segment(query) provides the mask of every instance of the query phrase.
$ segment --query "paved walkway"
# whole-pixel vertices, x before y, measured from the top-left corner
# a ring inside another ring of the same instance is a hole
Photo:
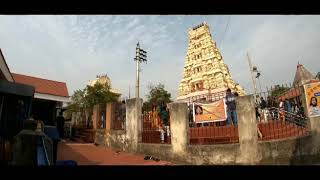
[[[123,152],[117,152],[111,149],[108,149],[104,147],[95,146],[94,144],[87,144],[65,143],[59,143],[58,148],[58,155],[57,160],[73,160],[77,161],[78,165],[173,165],[172,163],[163,161],[144,160],[144,155],[140,155]]]

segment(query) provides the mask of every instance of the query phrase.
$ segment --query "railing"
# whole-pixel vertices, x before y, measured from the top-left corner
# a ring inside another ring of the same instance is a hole
[[[267,92],[262,92],[257,95],[256,104],[256,113],[258,124],[258,140],[264,140],[285,139],[283,138],[298,137],[305,136],[309,134],[309,130],[306,124],[307,120],[304,112],[304,108],[302,102],[302,88],[299,86],[278,85],[267,89]]]
[[[170,125],[168,126],[164,126],[157,112],[151,112],[153,111],[149,112],[144,112],[142,115],[141,119],[143,124],[142,137],[142,142],[145,143],[160,143],[171,144]]]
[[[112,130],[125,130],[125,122],[123,121],[119,121],[117,120],[113,122],[112,126]]]
[[[190,127],[189,130],[190,139],[189,143],[192,145],[199,145],[218,144],[224,144],[237,143],[239,142],[238,127],[233,125],[226,126],[224,125],[220,126],[212,125],[208,125],[210,126],[194,127]]]
[[[293,137],[298,137],[305,136],[309,134],[309,131],[306,124],[307,120],[304,116],[302,116],[277,108],[267,108],[262,110],[262,112],[261,119],[257,119],[259,120],[258,127],[258,134],[259,140],[266,140],[279,139]]]
[[[194,145],[198,145],[221,144],[225,144],[238,143],[239,141],[238,129],[237,125],[230,124],[229,126],[227,123],[227,117],[220,111],[224,111],[223,106],[221,110],[218,105],[211,105],[215,108],[211,109],[208,106],[206,111],[214,117],[214,116],[217,118],[213,118],[210,116],[206,116],[209,118],[208,121],[197,121],[197,114],[193,117],[194,114],[193,109],[197,107],[190,104],[188,109],[189,113],[189,144]],[[202,110],[205,111],[205,106],[202,106]]]
[[[124,104],[117,102],[112,104],[113,109],[112,112],[113,112],[111,120],[111,129],[114,130],[125,130],[126,114],[125,104]]]
[[[106,110],[106,104],[99,104],[98,109],[97,115],[98,117],[96,123],[97,130],[98,129],[105,129],[106,127],[106,115],[107,117]]]

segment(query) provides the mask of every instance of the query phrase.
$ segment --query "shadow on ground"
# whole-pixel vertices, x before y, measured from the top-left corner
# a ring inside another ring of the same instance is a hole
[[[98,162],[97,162],[90,160],[84,155],[80,152],[81,149],[73,147],[78,145],[67,144],[63,143],[59,143],[58,146],[58,151],[57,160],[72,160],[76,161],[78,165],[96,165],[100,163]]]

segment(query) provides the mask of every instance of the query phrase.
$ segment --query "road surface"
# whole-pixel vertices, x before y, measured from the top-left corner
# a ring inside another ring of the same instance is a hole
[[[133,154],[124,152],[118,152],[114,150],[108,148],[97,146],[93,144],[87,144],[65,143],[59,143],[58,147],[58,151],[57,160],[72,160],[77,161],[78,165],[173,165],[173,163],[168,162],[164,161],[144,160],[144,155]]]

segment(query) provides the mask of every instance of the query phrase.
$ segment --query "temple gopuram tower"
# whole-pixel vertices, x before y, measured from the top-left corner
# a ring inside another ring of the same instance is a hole
[[[225,64],[221,54],[218,49],[215,42],[212,37],[210,31],[209,26],[205,23],[201,23],[201,24],[189,30],[188,34],[189,40],[188,48],[184,66],[183,77],[180,83],[179,88],[179,97],[176,99],[179,101],[195,101],[195,99],[208,100],[211,98],[212,94],[220,94],[220,96],[224,96],[226,89],[229,88],[234,92],[238,92],[239,95],[244,95],[245,93],[242,88],[239,84],[235,83],[231,76],[228,66]]]

